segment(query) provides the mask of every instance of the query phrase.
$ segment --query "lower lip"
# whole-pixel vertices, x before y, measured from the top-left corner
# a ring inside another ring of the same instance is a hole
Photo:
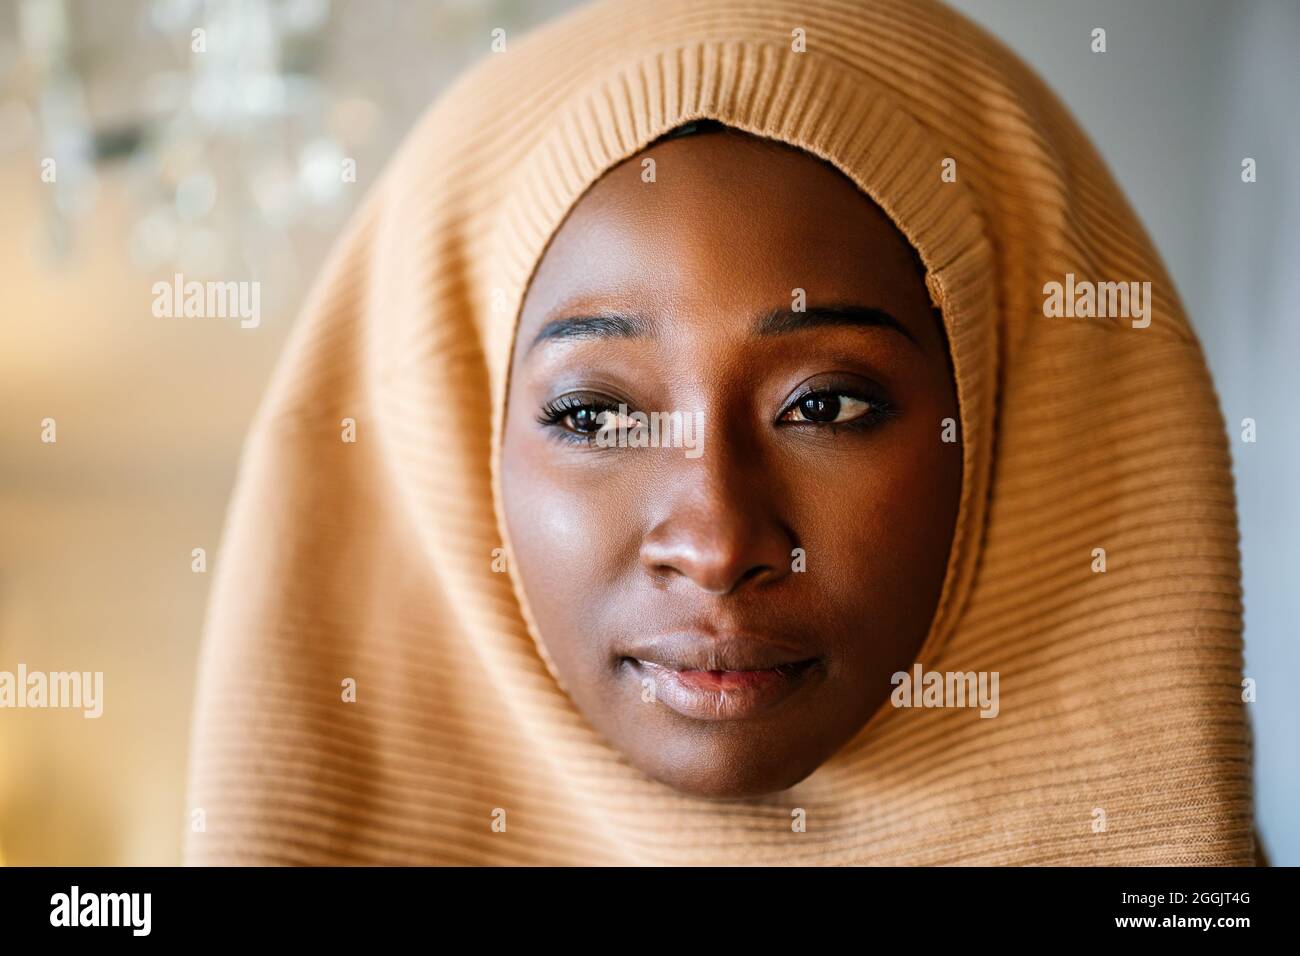
[[[795,669],[780,670],[718,671],[679,671],[635,658],[634,663],[641,675],[654,681],[655,699],[683,716],[701,720],[716,721],[743,719],[757,715],[783,701],[808,682],[809,677],[816,669],[814,662],[804,662]]]

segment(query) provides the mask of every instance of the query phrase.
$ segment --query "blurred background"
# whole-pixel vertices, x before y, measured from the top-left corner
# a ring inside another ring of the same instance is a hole
[[[555,0],[0,0],[0,602],[0,670],[104,671],[104,716],[85,720],[80,710],[0,710],[0,859],[12,865],[170,865],[180,863],[189,722],[201,621],[243,435],[301,299],[334,238],[407,129],[446,83],[489,51],[494,27],[512,39],[576,3]],[[1247,669],[1259,688],[1250,712],[1256,734],[1257,821],[1273,864],[1300,864],[1300,657],[1296,637],[1300,600],[1300,416],[1294,411],[1300,330],[1300,2],[1288,0],[951,0],[1036,67],[1092,135],[1164,256],[1207,352],[1232,436],[1244,551]],[[235,320],[172,322],[152,316],[153,282],[180,272],[188,279],[237,278],[261,283],[261,325],[243,330]],[[208,574],[191,570],[194,548],[207,549]],[[1104,55],[1089,49],[1095,27],[1108,31]],[[1240,422],[1256,420],[1257,442],[1241,443]],[[1257,182],[1241,182],[1242,158],[1256,160]],[[57,443],[40,440],[46,418],[56,420]],[[339,175],[347,160],[355,162],[355,183]]]

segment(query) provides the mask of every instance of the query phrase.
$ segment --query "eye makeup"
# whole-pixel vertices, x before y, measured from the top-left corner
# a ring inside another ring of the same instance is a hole
[[[785,404],[775,423],[777,427],[824,428],[851,428],[859,430],[872,429],[898,414],[897,406],[880,387],[854,376],[819,376],[802,384]]]
[[[609,416],[618,414],[619,406],[626,403],[602,394],[590,392],[569,392],[543,403],[537,418],[539,424],[558,440],[578,444],[593,444],[597,434],[610,423]]]
[[[898,415],[898,407],[882,388],[857,376],[839,375],[823,375],[804,381],[784,403],[773,423],[774,427],[826,431],[833,435],[840,429],[868,431]],[[596,436],[605,428],[619,424],[611,417],[633,409],[630,402],[600,392],[575,390],[544,401],[535,420],[550,436],[567,444],[596,445]]]

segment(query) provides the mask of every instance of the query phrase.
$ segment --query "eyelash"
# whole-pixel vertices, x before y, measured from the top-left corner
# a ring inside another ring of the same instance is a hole
[[[567,394],[545,403],[537,419],[539,423],[552,431],[554,437],[561,441],[575,444],[594,445],[596,431],[585,433],[562,426],[563,421],[583,409],[590,409],[598,416],[601,412],[617,411],[618,403],[592,395],[576,394]]]
[[[778,427],[795,427],[827,430],[832,436],[842,429],[864,431],[872,429],[895,415],[897,410],[893,403],[879,395],[874,395],[856,387],[832,387],[806,389],[795,396],[780,412],[774,424]],[[591,410],[596,417],[605,412],[617,412],[619,403],[603,397],[578,393],[570,393],[544,403],[537,418],[538,423],[548,429],[557,440],[571,444],[594,445],[597,431],[581,432],[562,425],[565,420],[582,410]],[[848,398],[866,403],[870,409],[858,417],[845,422],[782,421],[786,416],[812,397],[836,398]]]
[[[896,406],[880,394],[875,394],[856,386],[836,386],[832,385],[806,389],[795,396],[778,415],[777,427],[810,427],[829,430],[833,436],[839,429],[849,429],[865,431],[876,427],[896,414]],[[848,421],[836,423],[832,422],[783,421],[784,417],[801,406],[807,399],[816,397],[841,399],[846,398],[865,403],[869,409],[861,415]]]

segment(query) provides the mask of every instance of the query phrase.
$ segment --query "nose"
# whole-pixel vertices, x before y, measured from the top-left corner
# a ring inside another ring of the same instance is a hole
[[[768,490],[777,485],[737,459],[725,460],[726,452],[717,447],[699,459],[681,462],[663,485],[671,490],[664,504],[665,514],[641,540],[640,564],[658,578],[681,578],[709,594],[722,595],[776,581],[791,572],[795,536],[783,521]]]

